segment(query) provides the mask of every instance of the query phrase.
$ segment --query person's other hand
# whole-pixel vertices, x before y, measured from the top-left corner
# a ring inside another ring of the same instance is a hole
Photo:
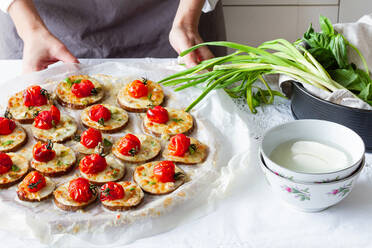
[[[169,36],[169,40],[172,47],[176,50],[178,54],[191,47],[198,44],[203,43],[203,41],[198,32],[198,31],[192,28],[181,26],[183,25],[177,25],[172,27]],[[187,67],[192,67],[203,61],[214,57],[213,53],[205,46],[203,46],[191,52],[183,57]]]
[[[59,61],[67,63],[79,63],[79,61],[75,58],[61,41],[54,36],[47,30],[44,30],[39,32],[35,32],[24,40],[23,59],[23,73],[27,73],[35,71],[39,71],[45,69],[50,65]]]

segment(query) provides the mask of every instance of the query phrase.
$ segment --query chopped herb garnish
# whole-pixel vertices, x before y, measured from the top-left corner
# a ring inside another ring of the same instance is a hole
[[[185,175],[181,172],[177,172],[176,174],[175,172],[174,179],[177,180],[184,176]]]
[[[93,88],[91,91],[91,94],[94,95],[98,94],[98,92],[97,88]]]
[[[71,88],[73,84],[73,82],[69,79],[71,78],[66,78],[65,80],[69,87]]]
[[[59,166],[61,166],[63,164],[62,161],[58,160],[56,165]]]
[[[148,184],[153,185],[157,183],[152,181],[151,181],[150,180]]]
[[[147,107],[152,109],[153,108],[156,106],[152,104],[148,104]]]
[[[146,173],[144,172],[143,171],[142,176],[146,176]]]
[[[152,101],[152,94],[151,91],[148,95],[148,100]]]
[[[184,120],[180,118],[181,119],[174,118],[170,119],[174,122],[179,123],[177,122],[181,122]]]
[[[11,168],[11,169],[13,172],[17,172],[20,171],[20,168],[16,165],[13,164]]]
[[[195,153],[197,149],[197,146],[195,144],[191,144],[188,149],[190,154],[191,155]]]
[[[43,181],[40,179],[35,183],[30,183],[28,184],[28,188],[32,189],[37,188],[37,186]]]
[[[40,112],[39,110],[35,110],[33,113],[33,117],[37,117]]]
[[[7,146],[12,144],[13,142],[14,144],[14,140],[8,140],[4,142],[0,145],[5,146]]]
[[[151,145],[154,146],[156,146],[156,142],[155,141],[151,141]]]
[[[98,121],[99,124],[103,126],[104,126],[105,122],[104,118],[100,118]]]
[[[34,106],[28,106],[28,110],[32,110]]]
[[[12,119],[12,115],[9,110],[8,108],[7,108],[4,114],[4,117],[8,119]]]
[[[106,196],[110,196],[111,194],[110,193],[111,189],[110,188],[106,188],[103,192],[105,195]]]
[[[74,141],[80,142],[81,138],[81,136],[79,135],[74,135],[73,138]]]
[[[129,153],[131,156],[135,156],[137,154],[137,150],[135,148],[131,148],[129,151]]]
[[[113,145],[112,142],[105,138],[103,138],[103,145],[106,147],[112,146]]]
[[[132,186],[129,190],[131,191],[135,190],[134,186],[133,188]]]
[[[118,171],[111,167],[112,168],[112,172],[111,177],[115,178],[117,176],[118,172]]]

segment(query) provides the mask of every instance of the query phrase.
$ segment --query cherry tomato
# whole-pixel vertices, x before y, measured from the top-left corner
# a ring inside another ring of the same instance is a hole
[[[89,128],[89,129],[83,132],[80,139],[80,143],[87,148],[95,148],[101,141],[102,143],[102,135],[100,131],[93,128]]]
[[[37,86],[31,86],[27,88],[26,89],[23,94],[23,99],[24,105],[28,107],[33,106],[41,106],[47,104],[48,99],[47,96],[47,91],[39,86],[35,85]]]
[[[168,146],[168,150],[169,150],[171,155],[183,157],[188,150],[190,145],[190,138],[183,134],[177,134],[170,139],[170,142]]]
[[[58,108],[56,106],[52,105],[50,110],[52,117],[53,121],[54,120],[56,126],[60,121],[60,112]]]
[[[127,134],[123,137],[122,137],[120,141],[118,146],[119,148],[119,152],[124,155],[127,156],[132,156],[136,155],[139,151],[141,147],[141,143],[139,139],[135,135],[129,134]]]
[[[100,199],[101,201],[110,200],[122,199],[124,197],[125,193],[124,189],[123,189],[122,185],[119,184],[114,182],[108,182],[101,187],[101,192]]]
[[[80,203],[85,202],[87,202],[92,198],[93,194],[89,180],[80,177],[75,179],[71,180],[68,187],[68,192],[70,197],[75,201]]]
[[[33,148],[33,158],[38,161],[41,162],[46,162],[50,161],[56,156],[56,152],[52,149],[53,147],[53,143],[49,141],[46,143],[37,142]]]
[[[96,174],[104,170],[107,166],[107,164],[106,159],[98,154],[92,154],[87,156],[86,156],[80,161],[79,166],[80,170],[84,173],[89,174]]]
[[[111,119],[111,113],[109,109],[102,105],[98,104],[93,106],[92,106],[90,110],[89,111],[89,116],[91,120],[98,122],[102,119],[105,121],[107,121]]]
[[[149,108],[147,112],[147,117],[150,121],[155,122],[161,124],[168,122],[169,118],[168,115],[168,111],[164,108],[160,106],[155,106],[153,109]]]
[[[60,111],[53,105],[52,104],[51,110],[43,111],[38,114],[35,118],[34,121],[34,125],[36,128],[43,129],[45,130],[50,129],[54,126],[58,125],[58,124],[60,121]]]
[[[153,170],[153,174],[159,182],[165,183],[170,182],[175,182],[174,176],[175,174],[175,164],[171,161],[162,161],[155,165]]]
[[[85,79],[83,79],[79,82],[81,83],[74,83],[71,88],[71,92],[77,97],[80,98],[87,97],[91,95],[92,95],[92,90],[95,88],[93,83],[89,80]]]
[[[147,85],[143,84],[145,83],[139,80],[135,80],[129,85],[128,92],[131,97],[136,98],[140,98],[148,95],[148,89]]]
[[[25,177],[24,181],[27,187],[27,190],[30,192],[36,192],[40,190],[46,186],[46,182],[45,178],[42,174],[37,171],[32,171]]]
[[[5,154],[7,153],[0,152],[0,174],[2,174],[6,173],[11,170],[13,163],[9,155]]]
[[[16,126],[15,122],[12,120],[7,118],[1,117],[0,118],[0,135],[7,135],[11,133],[12,133]]]

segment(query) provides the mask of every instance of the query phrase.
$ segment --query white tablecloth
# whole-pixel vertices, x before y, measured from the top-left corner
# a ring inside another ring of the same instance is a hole
[[[293,210],[281,204],[270,191],[259,168],[257,160],[257,147],[264,130],[278,124],[292,119],[289,108],[289,100],[278,100],[274,106],[267,106],[256,115],[246,114],[246,120],[252,134],[251,147],[247,147],[247,153],[234,159],[242,161],[236,165],[236,174],[240,179],[230,187],[228,197],[218,206],[216,211],[198,220],[190,222],[171,231],[137,241],[125,247],[213,247],[310,247],[372,247],[372,235],[371,231],[372,219],[372,186],[369,166],[364,170],[352,193],[342,202],[338,205],[320,213],[304,213]],[[48,247],[32,239],[21,239],[5,230],[0,230],[1,247]],[[0,84],[21,73],[21,61],[0,60],[1,75]],[[109,60],[80,60],[84,63],[101,63]],[[91,247],[86,244],[81,243],[78,247]],[[372,156],[368,155],[366,161],[372,161]],[[243,104],[239,104],[243,110],[247,111]],[[67,247],[73,247],[68,244],[62,244]]]

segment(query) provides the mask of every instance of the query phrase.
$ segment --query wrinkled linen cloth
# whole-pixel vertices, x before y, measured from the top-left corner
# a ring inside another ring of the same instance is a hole
[[[369,67],[372,68],[372,50],[371,46],[372,40],[372,14],[364,16],[354,23],[349,23],[335,24],[334,27],[336,31],[343,34],[347,40],[358,48],[365,58]],[[312,94],[325,100],[338,104],[350,107],[369,110],[372,110],[372,106],[355,97],[347,90],[337,90],[331,93],[317,88],[311,85],[305,83],[301,84]],[[279,75],[279,83],[284,92],[288,95],[290,95],[290,87],[287,87],[294,81],[291,77],[284,75]],[[351,61],[356,64],[358,68],[364,68],[362,63],[359,57],[354,50],[349,50],[348,55]]]

